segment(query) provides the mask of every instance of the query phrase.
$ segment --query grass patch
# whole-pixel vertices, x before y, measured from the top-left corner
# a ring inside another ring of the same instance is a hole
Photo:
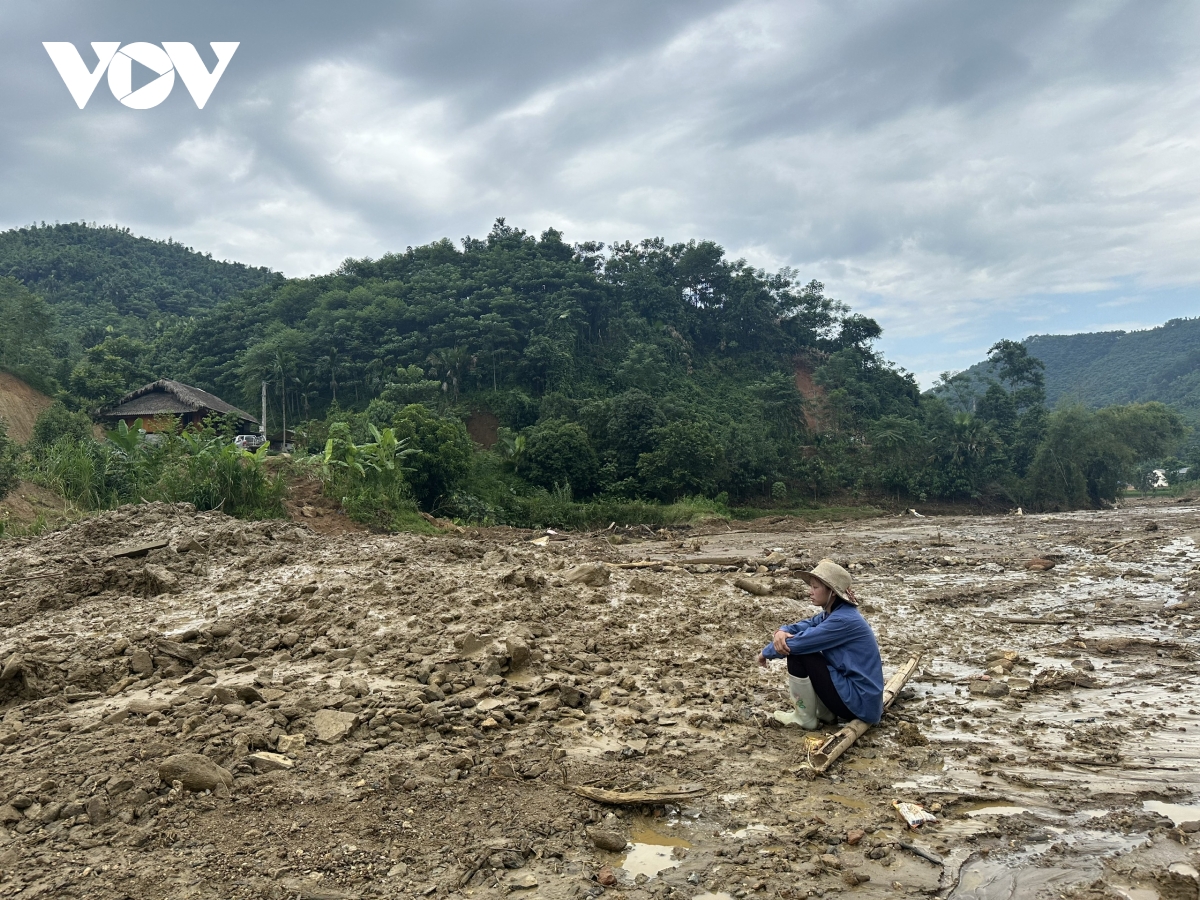
[[[885,510],[869,505],[863,506],[842,506],[764,509],[755,507],[737,507],[730,511],[731,518],[740,521],[751,521],[762,518],[784,516],[809,521],[850,521],[874,518],[888,514]]]

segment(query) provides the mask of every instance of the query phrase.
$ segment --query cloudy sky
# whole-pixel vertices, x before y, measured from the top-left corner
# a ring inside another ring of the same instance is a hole
[[[297,276],[327,271],[348,256],[371,256],[441,238],[485,234],[496,216],[534,233],[553,225],[571,240],[711,239],[763,269],[790,266],[885,326],[881,349],[928,384],[942,370],[965,368],[1000,337],[1148,326],[1200,312],[1200,5],[1183,2],[814,2],[757,0],[332,2],[96,2],[46,0],[0,5],[0,105],[0,228],[45,221],[99,221]],[[206,106],[199,111],[182,83],[155,109],[121,106],[103,78],[83,111],[76,106],[40,42],[73,41],[90,69],[96,62],[91,41],[192,41],[212,68],[211,40],[242,42]]]

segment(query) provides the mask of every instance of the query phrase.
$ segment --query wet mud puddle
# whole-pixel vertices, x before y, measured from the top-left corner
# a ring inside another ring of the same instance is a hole
[[[634,821],[630,831],[631,846],[627,852],[621,866],[631,881],[643,881],[657,877],[666,870],[678,867],[693,845],[669,824],[652,823],[647,820]]]

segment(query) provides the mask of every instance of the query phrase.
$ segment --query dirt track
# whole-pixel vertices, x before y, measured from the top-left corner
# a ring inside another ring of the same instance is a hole
[[[1195,836],[1187,823],[1200,819],[1195,589],[1200,588],[1200,507],[1177,505],[1040,517],[877,519],[843,527],[775,524],[776,531],[689,533],[615,546],[599,535],[532,545],[528,535],[318,536],[292,523],[249,523],[159,504],[125,508],[41,538],[0,544],[0,897],[121,898],[487,896],[574,897],[820,896],[843,890],[862,897],[1197,897]],[[922,668],[889,716],[823,777],[809,777],[803,734],[765,724],[784,701],[782,668],[761,672],[752,659],[774,627],[812,612],[790,571],[828,555],[851,567],[890,671],[920,647]],[[572,794],[571,784],[630,790],[701,784],[706,792],[678,806],[610,808]],[[754,576],[774,592],[760,597],[733,586],[739,571],[701,558],[769,560]],[[895,814],[893,799],[922,802],[940,821],[911,833]],[[630,851],[603,851],[594,844],[629,839]],[[1056,564],[1044,573],[1024,568],[1036,556]],[[647,560],[663,565],[632,569],[612,564]]]

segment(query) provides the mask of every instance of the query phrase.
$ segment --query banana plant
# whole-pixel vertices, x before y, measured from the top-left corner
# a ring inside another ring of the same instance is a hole
[[[115,429],[107,432],[105,437],[127,456],[133,456],[139,449],[142,443],[141,431],[143,427],[143,420],[140,418],[135,420],[133,428],[130,428],[124,420],[119,421]]]

